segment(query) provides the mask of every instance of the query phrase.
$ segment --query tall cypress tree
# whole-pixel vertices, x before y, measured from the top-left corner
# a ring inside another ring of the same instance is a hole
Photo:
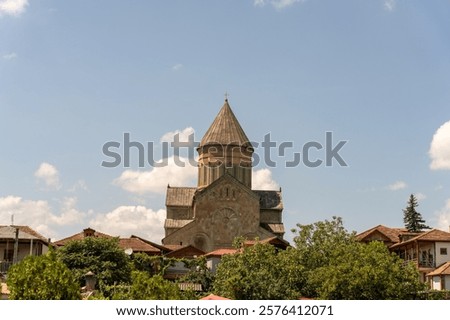
[[[420,213],[416,211],[416,207],[418,207],[418,202],[416,197],[412,194],[411,194],[407,203],[407,208],[403,209],[404,217],[403,219],[405,224],[406,229],[410,232],[420,232],[426,229],[430,229],[430,227],[425,224],[425,221]]]

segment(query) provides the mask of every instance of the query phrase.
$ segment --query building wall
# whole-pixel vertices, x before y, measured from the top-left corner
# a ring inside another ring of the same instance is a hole
[[[260,214],[259,199],[252,191],[230,176],[223,176],[223,177],[203,190],[200,194],[196,196],[193,209],[194,215],[194,221],[188,225],[168,235],[163,241],[164,244],[179,244],[186,245],[190,244],[206,252],[210,252],[218,248],[231,248],[235,237],[242,236],[252,239],[256,237],[266,238],[266,233],[261,237],[260,222]]]
[[[448,261],[450,261],[450,243],[448,242],[436,242],[436,265],[437,267]],[[442,248],[446,248],[447,252],[447,254],[445,255],[440,254],[440,249]]]
[[[441,290],[441,276],[433,276],[431,280],[431,289],[434,290]]]
[[[282,223],[282,215],[280,210],[261,210],[260,217],[260,222],[263,223]]]

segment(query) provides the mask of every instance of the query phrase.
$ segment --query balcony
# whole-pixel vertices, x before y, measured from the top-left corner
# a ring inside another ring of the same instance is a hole
[[[0,273],[2,274],[6,274],[11,266],[13,265],[13,262],[9,261],[1,261],[0,264]]]

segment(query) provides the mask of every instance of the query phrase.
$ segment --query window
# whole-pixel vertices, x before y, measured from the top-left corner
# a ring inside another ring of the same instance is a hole
[[[440,254],[443,255],[447,255],[447,248],[440,248]]]

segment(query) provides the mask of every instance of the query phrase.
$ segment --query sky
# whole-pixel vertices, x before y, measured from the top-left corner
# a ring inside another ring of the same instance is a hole
[[[0,225],[25,224],[56,241],[89,227],[116,236],[139,235],[159,244],[164,234],[166,186],[196,186],[197,172],[194,166],[177,166],[172,149],[165,156],[162,143],[172,141],[175,134],[184,142],[191,133],[199,142],[223,104],[226,92],[231,107],[250,140],[259,144],[255,151],[261,161],[254,167],[253,189],[282,189],[284,206],[283,217],[287,240],[292,241],[291,229],[298,224],[307,224],[339,216],[348,230],[361,232],[380,224],[393,227],[403,227],[403,212],[410,194],[415,194],[419,201],[418,210],[431,227],[448,230],[450,223],[450,40],[450,1],[394,0],[237,0],[221,1],[17,0],[0,0],[0,132],[1,136],[0,179]],[[138,149],[131,147],[129,167],[123,160],[126,133],[130,140],[144,145],[145,166],[140,167]],[[113,151],[122,157],[120,164],[112,168],[101,164],[114,160],[103,151],[108,142],[121,144]],[[167,161],[167,166],[155,167],[148,164],[149,153],[155,161]],[[268,135],[276,147],[266,150],[261,144]],[[338,145],[337,155],[344,161],[326,157]],[[310,167],[305,160],[323,160],[317,167]],[[296,166],[287,166],[299,153],[301,161]]]

